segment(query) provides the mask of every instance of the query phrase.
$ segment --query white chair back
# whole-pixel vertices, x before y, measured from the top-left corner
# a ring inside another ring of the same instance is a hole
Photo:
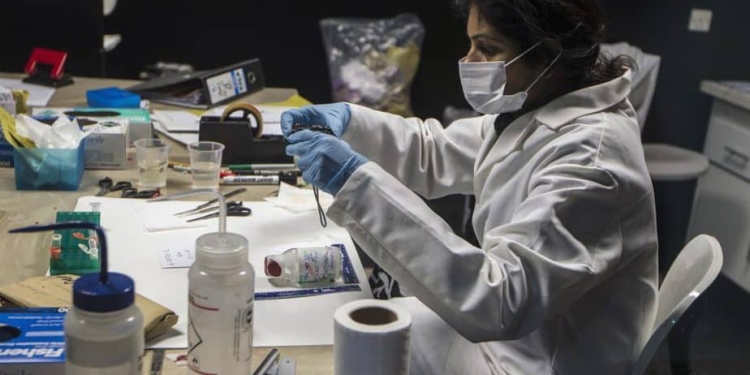
[[[708,287],[717,277],[722,267],[723,261],[722,249],[719,243],[714,237],[704,234],[696,237],[683,248],[671,266],[659,290],[659,300],[656,321],[650,338],[644,347],[631,375],[643,375],[659,347],[680,318],[688,308]]]

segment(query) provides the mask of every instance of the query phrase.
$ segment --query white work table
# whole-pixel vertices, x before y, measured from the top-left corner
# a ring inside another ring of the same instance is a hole
[[[0,233],[0,273],[0,285],[11,283],[31,277],[44,275],[47,271],[51,233],[10,235],[6,232],[11,228],[41,223],[53,223],[56,211],[72,211],[80,197],[90,196],[98,192],[97,181],[107,175],[116,181],[123,180],[135,181],[136,173],[133,163],[131,168],[121,171],[86,171],[79,190],[74,192],[30,191],[15,191],[14,170],[0,168]],[[280,347],[281,356],[293,358],[297,363],[297,375],[330,375],[333,371],[333,349],[331,345],[311,346],[300,345]],[[135,81],[86,78],[75,78],[75,85],[58,89],[48,105],[56,107],[72,107],[85,106],[85,92],[90,89],[113,86],[126,87],[133,85]],[[292,89],[280,89],[268,88],[240,100],[258,103],[282,101],[297,93]],[[278,188],[274,186],[248,187],[248,192],[232,199],[248,201],[260,201],[264,197],[274,193]],[[190,188],[190,176],[170,171],[166,193],[182,191]],[[174,144],[169,158],[178,161],[187,161],[187,153],[184,146]],[[177,367],[165,359],[162,374],[184,374],[186,367]],[[270,347],[256,347],[253,351],[253,369],[269,351]],[[120,237],[121,229],[113,228],[111,248],[117,251],[117,241],[125,241]],[[149,374],[152,354],[149,350],[144,361],[143,374]],[[113,255],[111,269],[116,270],[123,267],[117,259],[123,254]],[[153,288],[144,285],[142,280],[137,290],[153,294]],[[184,276],[185,289],[187,285],[186,269],[178,269],[172,272]],[[308,215],[312,225],[318,225],[317,213]],[[354,247],[347,245],[348,252],[359,263]],[[187,315],[179,311],[181,324],[186,321]],[[19,77],[19,75],[0,73],[0,77]],[[103,224],[108,227],[112,223],[103,215]],[[222,186],[222,192],[230,191],[232,187]],[[256,268],[256,274],[262,274],[264,270]],[[252,252],[254,238],[249,238]],[[173,293],[182,293],[186,291],[180,289]],[[263,327],[258,327],[258,333],[263,332]],[[151,108],[169,108],[157,105]],[[166,306],[177,310],[177,306]],[[295,304],[292,299],[288,304]],[[361,265],[357,264],[360,271]]]

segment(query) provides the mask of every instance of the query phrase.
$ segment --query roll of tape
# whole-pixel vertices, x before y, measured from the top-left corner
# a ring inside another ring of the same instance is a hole
[[[343,305],[334,312],[334,375],[380,375],[384,374],[395,375],[407,375],[409,371],[409,347],[411,320],[409,313],[401,307],[390,302],[381,300],[358,300]]]
[[[236,103],[228,106],[224,111],[221,116],[221,121],[223,121],[234,113],[237,112],[242,112],[244,119],[251,115],[256,121],[257,127],[251,130],[255,139],[261,138],[263,131],[263,124],[262,115],[258,109],[254,106],[248,103]]]

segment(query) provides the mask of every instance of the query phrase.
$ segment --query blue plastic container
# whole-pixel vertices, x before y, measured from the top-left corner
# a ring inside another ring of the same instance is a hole
[[[90,90],[86,92],[87,102],[88,106],[94,108],[140,108],[141,97],[137,94],[115,87],[101,88],[103,89]]]
[[[82,140],[77,149],[53,149],[23,148],[14,150],[14,162],[16,190],[53,190],[74,191],[78,190],[84,171],[84,156],[85,140]]]

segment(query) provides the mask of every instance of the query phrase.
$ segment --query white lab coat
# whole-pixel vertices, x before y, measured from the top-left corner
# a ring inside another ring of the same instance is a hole
[[[630,71],[615,80],[571,93],[515,120],[497,137],[492,116],[460,120],[445,129],[436,121],[402,117],[353,106],[351,122],[343,138],[371,161],[359,168],[341,189],[327,213],[332,220],[346,229],[368,254],[417,298],[400,301],[413,313],[411,374],[565,374],[627,374],[650,333],[655,315],[657,292],[657,240],[652,186],[645,165],[636,115],[627,98],[631,80]],[[458,193],[476,195],[473,224],[482,248],[476,248],[456,235],[414,192],[428,198]]]

